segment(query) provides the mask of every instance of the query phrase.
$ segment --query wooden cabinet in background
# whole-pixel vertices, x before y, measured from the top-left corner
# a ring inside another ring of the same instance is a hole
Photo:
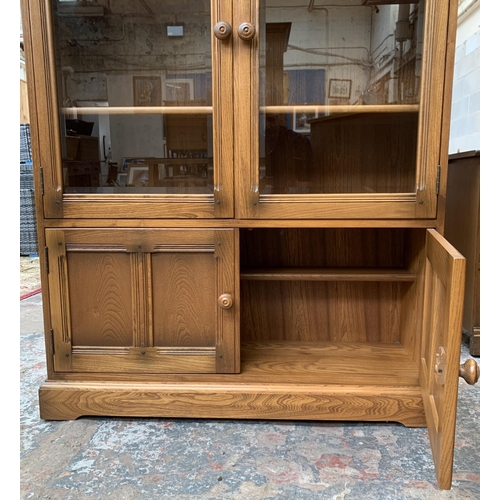
[[[470,354],[474,356],[480,356],[480,151],[470,151],[454,154],[449,157],[445,228],[444,235],[467,259],[467,266],[463,316],[463,327],[470,340]]]

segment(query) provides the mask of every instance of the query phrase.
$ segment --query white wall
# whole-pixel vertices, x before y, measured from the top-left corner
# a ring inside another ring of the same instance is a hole
[[[471,7],[460,16],[458,21],[453,88],[449,154],[474,150],[480,150],[480,17],[479,0],[475,1],[463,1],[461,7],[467,3],[472,3]]]

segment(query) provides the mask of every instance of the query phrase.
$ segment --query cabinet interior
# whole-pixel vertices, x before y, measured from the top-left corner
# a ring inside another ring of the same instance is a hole
[[[425,245],[425,229],[340,228],[316,229],[265,228],[241,230],[241,355],[242,369],[248,362],[273,365],[274,375],[279,377],[281,372],[276,366],[294,363],[293,371],[283,368],[283,381],[293,372],[297,380],[316,371],[325,376],[325,382],[340,382],[339,374],[356,374],[359,384],[383,380],[398,384],[418,383],[419,322],[423,281],[423,252]]]

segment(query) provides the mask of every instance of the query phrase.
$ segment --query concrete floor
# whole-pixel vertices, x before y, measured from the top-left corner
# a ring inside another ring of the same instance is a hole
[[[149,500],[170,498],[177,499],[312,499],[345,500],[462,499],[478,499],[480,492],[479,413],[480,383],[470,387],[460,379],[453,484],[450,492],[437,489],[427,429],[408,429],[399,424],[387,423],[366,424],[340,423],[116,418],[82,418],[74,421],[54,422],[39,420],[37,391],[45,376],[45,359],[43,339],[42,300],[39,294],[21,301],[21,407],[20,499],[112,499]],[[463,346],[462,358],[468,357],[468,350]]]

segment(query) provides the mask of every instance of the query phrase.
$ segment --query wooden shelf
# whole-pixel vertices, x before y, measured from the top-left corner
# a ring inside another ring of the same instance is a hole
[[[418,113],[420,106],[419,104],[394,104],[372,105],[309,105],[306,104],[302,105],[290,105],[268,106],[260,106],[260,113],[289,114],[300,112],[309,113],[327,114],[331,115],[371,113]]]
[[[154,164],[152,165],[160,164],[158,165],[165,164],[210,164],[213,162],[213,158],[154,158],[150,159],[145,159],[144,162],[146,164]]]
[[[392,385],[399,386],[407,386],[418,385],[418,368],[406,351],[399,343],[384,344],[380,343],[344,343],[289,341],[281,342],[250,342],[241,346],[242,373],[237,378],[255,382],[259,380],[275,383],[312,384]]]
[[[403,282],[412,282],[416,280],[416,275],[404,269],[379,268],[375,269],[357,268],[273,268],[243,269],[239,277],[243,280],[274,281],[338,281]]]
[[[204,114],[208,115],[213,113],[213,106],[151,106],[137,107],[131,106],[115,107],[97,106],[95,107],[66,107],[61,109],[62,112],[66,114],[93,115],[100,114],[119,115],[128,114],[132,115],[137,114],[159,114],[164,115],[168,114],[175,115],[181,115]]]

